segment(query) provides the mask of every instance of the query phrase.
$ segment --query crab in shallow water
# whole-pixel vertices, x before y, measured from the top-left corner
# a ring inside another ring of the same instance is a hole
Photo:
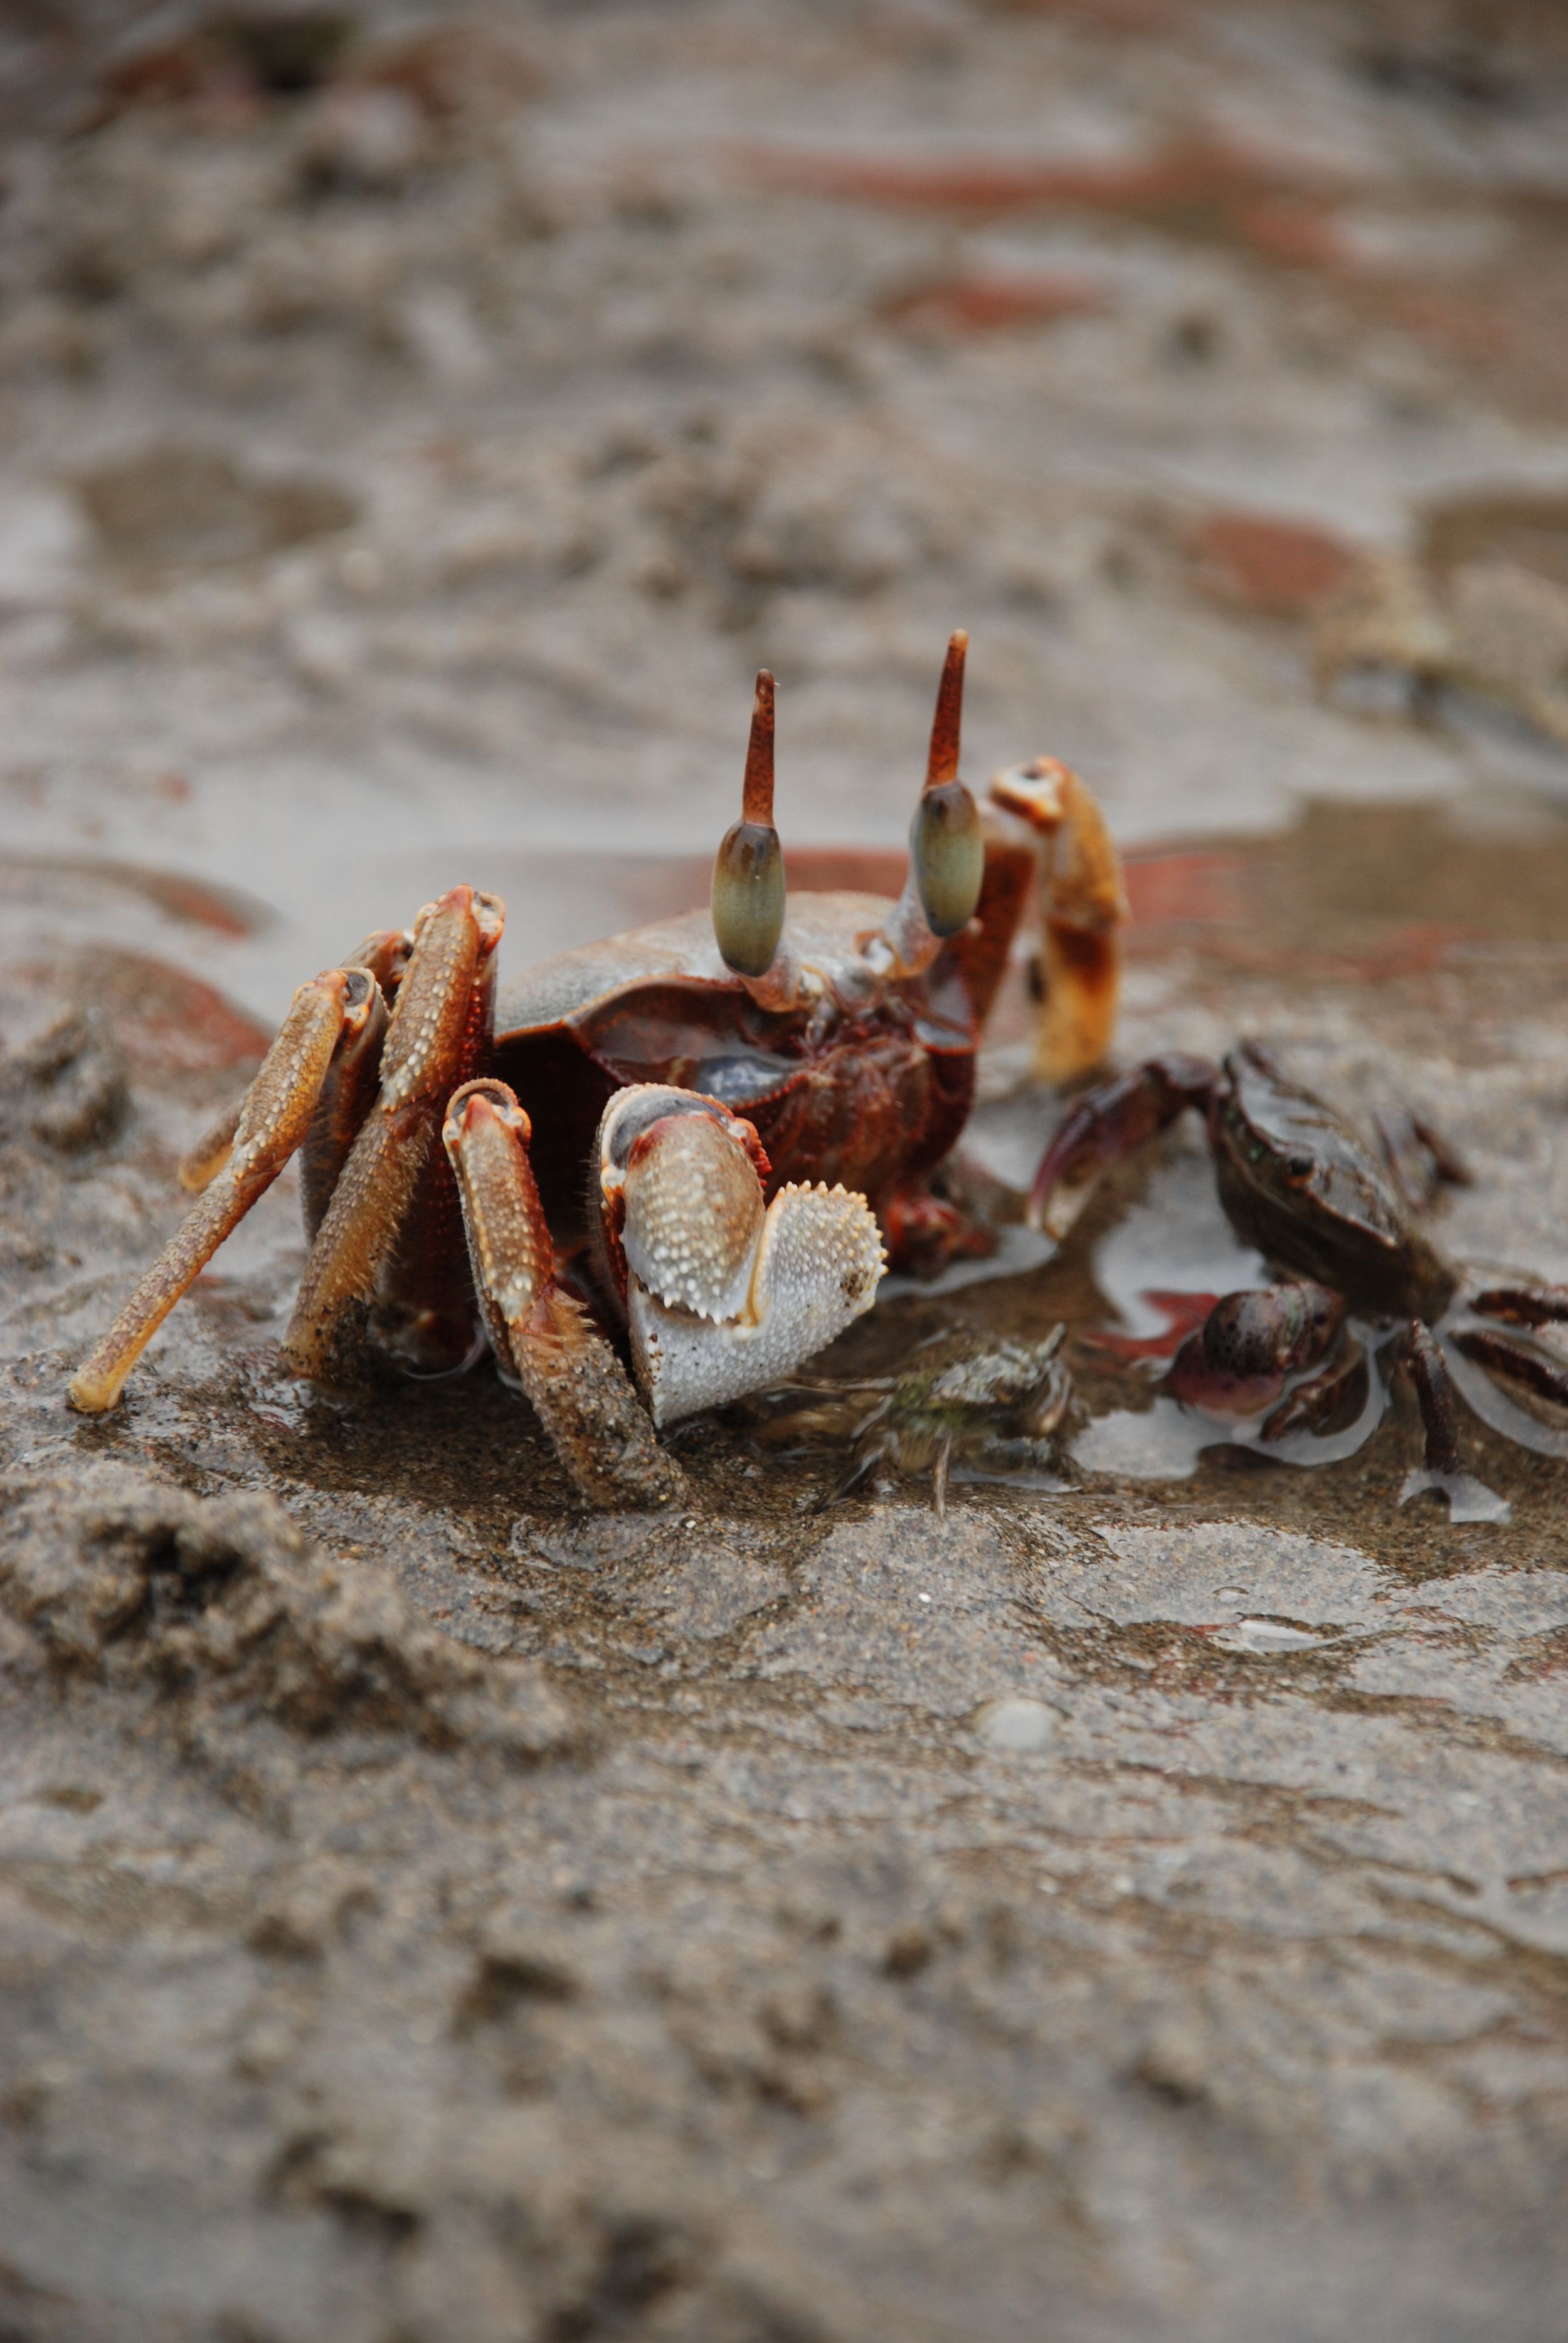
[[[1042,1340],[970,1344],[899,1374],[834,1383],[801,1381],[772,1395],[784,1403],[801,1398],[806,1403],[763,1420],[759,1434],[765,1444],[801,1443],[819,1434],[851,1442],[849,1463],[817,1501],[817,1510],[825,1509],[884,1473],[929,1476],[933,1507],[941,1516],[952,1468],[970,1477],[1010,1477],[1052,1467],[1060,1461],[1056,1435],[1072,1403],[1072,1386],[1060,1355],[1067,1329],[1058,1322]]]
[[[1260,1044],[1246,1042],[1218,1064],[1188,1056],[1158,1057],[1087,1091],[1067,1113],[1039,1170],[1029,1210],[1035,1224],[1063,1234],[1100,1174],[1194,1107],[1204,1115],[1221,1202],[1234,1229],[1289,1281],[1219,1298],[1175,1353],[1166,1386],[1182,1403],[1218,1414],[1262,1414],[1261,1441],[1275,1444],[1335,1423],[1365,1383],[1369,1358],[1346,1324],[1350,1315],[1398,1331],[1386,1353],[1409,1377],[1423,1420],[1427,1485],[1452,1482],[1459,1472],[1453,1374],[1487,1421],[1547,1453],[1566,1453],[1561,1431],[1488,1395],[1494,1377],[1532,1400],[1568,1408],[1568,1358],[1553,1342],[1553,1330],[1568,1326],[1568,1289],[1511,1276],[1482,1280],[1452,1267],[1412,1223],[1409,1202],[1423,1182],[1465,1176],[1434,1133],[1411,1117],[1384,1126],[1392,1178],[1333,1108],[1292,1079]]]
[[[1104,1052],[1114,1020],[1122,895],[1116,852],[1084,785],[1051,759],[999,774],[984,818],[958,774],[965,639],[949,646],[903,895],[786,894],[773,795],[773,678],[759,677],[740,820],[725,836],[715,864],[711,908],[540,961],[496,999],[503,905],[465,885],[426,908],[410,934],[383,932],[302,988],[246,1098],[188,1158],[181,1176],[201,1200],[69,1386],[79,1410],[110,1408],[150,1335],[297,1149],[311,1250],[283,1348],[286,1365],[323,1384],[352,1380],[374,1349],[422,1373],[462,1366],[487,1336],[502,1372],[526,1390],[580,1492],[594,1501],[636,1503],[672,1493],[679,1479],[653,1431],[786,1377],[871,1304],[885,1260],[923,1267],[989,1241],[933,1179],[970,1114],[978,1041],[1037,874],[1042,890],[1046,1003],[1036,1059],[1059,1076],[1089,1070]],[[591,1311],[595,1305],[625,1345],[643,1407]]]

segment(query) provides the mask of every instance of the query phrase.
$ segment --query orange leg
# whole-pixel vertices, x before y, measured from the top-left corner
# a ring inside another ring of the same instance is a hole
[[[504,924],[504,909],[496,900],[458,886],[421,914],[380,1051],[378,1094],[353,1140],[313,1244],[283,1348],[286,1363],[296,1373],[327,1384],[355,1380],[364,1370],[372,1311],[379,1341],[412,1364],[459,1364],[472,1320],[455,1190],[437,1141],[446,1101],[485,1060],[490,1039],[493,954]]]
[[[659,1449],[649,1420],[615,1355],[578,1301],[556,1284],[554,1253],[528,1156],[529,1121],[511,1091],[498,1081],[478,1081],[458,1091],[450,1102],[441,1135],[458,1185],[473,1277],[492,1348],[504,1374],[519,1382],[578,1492],[589,1503],[632,1508],[664,1503],[680,1495],[685,1485],[678,1466]]]
[[[234,1121],[234,1131],[203,1194],[159,1260],[142,1280],[113,1325],[73,1379],[67,1392],[72,1405],[87,1413],[112,1408],[133,1365],[151,1337],[227,1235],[267,1189],[305,1139],[338,1051],[356,1042],[371,1016],[377,989],[363,970],[334,970],[324,973],[297,990],[290,1011]]]
[[[244,1096],[222,1112],[180,1161],[177,1174],[181,1187],[190,1193],[200,1194],[206,1191],[229,1161],[246,1100]]]
[[[386,930],[374,932],[340,963],[344,970],[365,970],[375,980],[378,994],[362,1031],[348,1038],[335,1057],[305,1144],[304,1196],[307,1234],[314,1239],[347,1153],[374,1098],[387,1021],[386,1004],[393,1000],[411,948],[412,938],[405,932]],[[245,1103],[244,1098],[223,1112],[182,1159],[177,1172],[181,1185],[192,1193],[202,1193],[227,1162]]]

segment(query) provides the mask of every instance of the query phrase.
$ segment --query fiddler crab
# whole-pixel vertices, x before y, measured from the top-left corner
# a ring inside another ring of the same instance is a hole
[[[506,914],[496,897],[459,885],[421,911],[411,933],[383,932],[300,988],[248,1093],[186,1159],[180,1177],[200,1199],[68,1387],[76,1409],[109,1410],[150,1337],[223,1242],[298,1150],[310,1252],[282,1350],[286,1368],[328,1387],[357,1379],[373,1351],[417,1373],[457,1370],[489,1343],[501,1373],[525,1392],[580,1495],[592,1503],[646,1505],[678,1494],[682,1476],[654,1433],[787,1378],[871,1305],[887,1262],[926,1270],[990,1242],[935,1176],[962,1132],[973,1098],[977,1046],[1031,892],[1040,886],[1045,999],[1036,1068],[1059,1079],[1089,1071],[1104,1055],[1115,1021],[1122,896],[1119,860],[1091,795],[1065,766],[1043,758],[998,774],[984,814],[958,774],[966,636],[948,647],[903,894],[787,893],[773,817],[774,682],[759,676],[739,819],[719,845],[709,914],[693,912],[539,961],[497,997],[496,957]]]
[[[1436,1487],[1449,1497],[1454,1518],[1502,1518],[1503,1503],[1460,1472],[1454,1383],[1492,1426],[1543,1453],[1568,1454],[1564,1433],[1502,1396],[1497,1381],[1532,1400],[1568,1408],[1568,1355],[1553,1342],[1554,1330],[1568,1328],[1568,1289],[1503,1273],[1487,1279],[1448,1264],[1411,1217],[1442,1181],[1463,1182],[1466,1172],[1431,1127],[1406,1114],[1381,1121],[1387,1172],[1339,1112],[1290,1077],[1262,1046],[1248,1041],[1216,1063],[1179,1054],[1153,1059],[1084,1092],[1065,1115],[1038,1172],[1028,1211],[1033,1225],[1063,1235],[1101,1174],[1194,1108],[1204,1117],[1221,1202],[1234,1230],[1288,1281],[1218,1298],[1176,1350],[1165,1386],[1183,1404],[1220,1416],[1261,1416],[1261,1444],[1312,1461],[1314,1435],[1358,1413],[1363,1437],[1382,1413],[1382,1386],[1368,1392],[1374,1365],[1402,1370],[1414,1392],[1424,1430],[1425,1472],[1411,1474],[1403,1493]],[[1364,1344],[1346,1322],[1352,1316],[1363,1325]]]

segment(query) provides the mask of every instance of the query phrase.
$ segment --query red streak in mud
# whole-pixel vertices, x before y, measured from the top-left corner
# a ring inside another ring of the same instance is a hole
[[[1357,566],[1359,555],[1343,538],[1314,524],[1261,513],[1221,510],[1209,515],[1197,528],[1194,545],[1200,582],[1219,598],[1269,615],[1295,617],[1308,614],[1341,588]]]
[[[16,972],[18,980],[68,998],[91,1001],[104,1011],[132,1067],[156,1076],[253,1071],[272,1039],[271,1031],[210,985],[185,970],[149,955],[95,945],[58,960],[34,963]]]
[[[1149,852],[1128,856],[1123,868],[1132,927],[1156,927],[1184,922],[1244,923],[1248,907],[1246,859],[1234,851]]]
[[[1240,245],[1280,264],[1327,266],[1349,256],[1332,221],[1332,207],[1343,190],[1302,170],[1285,170],[1261,155],[1223,141],[1192,141],[1152,155],[1113,162],[1056,162],[970,155],[931,159],[757,146],[732,150],[733,167],[755,185],[888,208],[947,211],[989,216],[1034,210],[1080,210],[1143,220],[1171,232]]]
[[[885,319],[911,331],[986,333],[1020,326],[1050,324],[1072,316],[1102,314],[1110,305],[1104,289],[1087,279],[1055,276],[1016,277],[973,275],[958,276],[913,291],[888,304],[880,312]]]

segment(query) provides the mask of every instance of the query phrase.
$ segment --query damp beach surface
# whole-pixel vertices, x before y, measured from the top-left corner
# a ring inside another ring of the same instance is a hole
[[[682,1513],[582,1514],[523,1403],[490,1373],[326,1400],[281,1373],[276,1351],[305,1254],[291,1172],[228,1242],[102,1422],[66,1413],[64,1383],[180,1213],[175,1161],[251,1072],[296,981],[463,879],[507,897],[506,965],[697,902],[738,795],[752,670],[779,673],[781,822],[794,884],[895,886],[942,639],[972,629],[969,771],[1049,749],[1082,768],[1131,851],[1123,1059],[1258,1036],[1364,1128],[1392,1100],[1434,1120],[1475,1173],[1432,1220],[1448,1254],[1568,1278],[1568,774],[1553,678],[1567,669],[1568,446],[1562,437],[1564,63],[1551,11],[1510,10],[1483,58],[1418,10],[917,7],[822,13],[712,6],[386,19],[162,15],[141,47],[82,15],[3,54],[0,888],[10,981],[0,1007],[0,2326],[32,2343],[1034,2343],[1552,2338],[1568,2289],[1568,1466],[1464,1417],[1462,1467],[1510,1515],[1469,1520],[1411,1480],[1420,1433],[1398,1396],[1359,1450],[1312,1469],[1267,1460],[1075,1351],[1081,1409],[1050,1475],[883,1481],[822,1512],[842,1447],[762,1441],[743,1413],[692,1428]],[[1153,1293],[1251,1282],[1191,1118],[1110,1182],[1060,1250],[1011,1232],[1002,1274],[893,1290],[820,1365],[846,1383],[887,1374],[928,1343],[1160,1332]],[[1000,1178],[1026,1182],[1060,1107],[1027,1086],[1023,970],[998,1015],[970,1141]]]

